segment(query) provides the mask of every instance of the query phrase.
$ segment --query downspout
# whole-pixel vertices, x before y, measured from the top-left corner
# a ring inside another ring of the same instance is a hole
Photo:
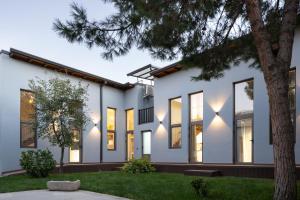
[[[101,82],[100,87],[100,163],[104,162],[103,161],[103,85]]]

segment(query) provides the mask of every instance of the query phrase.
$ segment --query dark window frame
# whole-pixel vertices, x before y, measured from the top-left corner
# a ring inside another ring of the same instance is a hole
[[[128,130],[128,125],[127,127],[128,122],[127,124],[128,116],[127,118],[128,111],[132,110],[134,114],[134,108],[128,108],[130,109],[126,109],[125,112],[125,121],[126,125],[125,123],[126,128],[126,132],[125,139],[126,143],[125,148],[126,155],[125,153],[125,158],[126,162],[128,159],[128,134],[133,134],[134,136],[134,129],[132,130]],[[134,127],[135,129],[135,125],[134,123]],[[133,120],[134,122],[134,119]]]
[[[203,158],[204,152],[203,154],[204,146],[203,139],[204,131],[203,127],[204,115],[204,104],[203,105],[203,115],[202,120],[194,121],[192,123],[191,114],[191,96],[197,94],[201,94],[201,92],[203,97],[204,97],[204,93],[203,90],[199,90],[201,91],[194,92],[189,94],[189,118],[188,116],[189,122],[189,162],[192,163],[203,163]],[[202,161],[200,162],[193,162],[191,157],[192,153],[192,148],[191,150],[192,144],[192,127],[197,125],[201,125],[202,127]],[[203,104],[204,102],[204,100],[203,98]]]
[[[148,123],[152,123],[154,120],[154,108],[153,106],[151,107],[146,108],[142,109],[139,109],[138,112],[138,123],[139,125]]]
[[[233,83],[233,163],[238,164],[244,164],[242,165],[253,164],[254,162],[254,102],[255,98],[254,93],[254,77],[250,78],[249,78],[234,82]],[[248,81],[253,81],[253,104],[252,123],[252,141],[251,158],[251,162],[239,162],[237,158],[237,137],[236,122],[237,120],[244,119],[244,117],[236,117],[235,110],[236,110],[235,107],[236,100],[235,96],[235,85],[239,84],[240,83],[246,82]]]
[[[181,99],[182,102],[182,97],[180,96],[178,96],[170,99],[169,100],[169,132],[168,130],[169,134],[169,138],[168,136],[169,142],[169,146],[168,144],[169,149],[181,149],[182,147],[182,115],[181,118],[181,123],[179,124],[171,124],[171,119],[172,111],[171,104],[172,100],[179,99]],[[173,147],[172,144],[172,129],[175,128],[179,128],[180,126],[181,132],[181,136],[180,141],[181,139],[180,146],[176,147]],[[181,116],[182,114],[182,106],[181,108]]]
[[[34,145],[33,147],[29,146],[27,146],[23,145],[22,140],[23,137],[21,136],[23,135],[22,132],[22,125],[24,124],[28,125],[32,125],[33,126],[37,119],[38,118],[35,118],[35,122],[31,122],[23,121],[21,119],[21,104],[22,92],[25,92],[30,93],[34,95],[35,93],[33,91],[25,89],[20,89],[20,148],[36,149],[37,147],[37,131],[38,130],[34,129]],[[36,109],[35,112],[36,114]]]
[[[116,142],[116,128],[117,130],[116,121],[117,113],[117,109],[113,107],[107,107],[106,112],[106,130],[107,128],[106,132],[107,130],[106,136],[107,138],[106,139],[108,143],[108,134],[110,133],[114,135],[114,148],[110,149],[112,148],[108,148],[108,144],[107,142],[106,149],[109,151],[116,151],[117,147]],[[114,113],[115,115],[114,122],[114,126],[115,130],[111,130],[107,129],[108,120],[107,120],[108,118],[107,117],[108,109],[111,109],[115,111]]]

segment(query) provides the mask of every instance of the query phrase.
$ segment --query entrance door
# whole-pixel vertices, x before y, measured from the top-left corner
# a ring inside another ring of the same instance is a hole
[[[151,157],[151,131],[143,131],[142,134],[142,156],[149,159],[150,161]]]
[[[69,162],[73,163],[77,163],[81,162],[81,131],[77,130],[78,129],[73,129],[73,145],[70,147],[69,152]]]
[[[131,131],[130,133],[127,133],[127,159],[128,161],[134,159],[134,135]]]
[[[191,162],[202,162],[203,148],[203,143],[202,138],[203,140],[202,133],[203,135],[202,125],[200,124],[193,124],[195,125],[191,125]]]

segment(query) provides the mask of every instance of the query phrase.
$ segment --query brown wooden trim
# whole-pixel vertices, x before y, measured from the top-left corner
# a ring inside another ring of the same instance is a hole
[[[80,70],[63,65],[46,59],[30,54],[16,49],[10,48],[9,56],[14,59],[15,59],[35,65],[46,68],[50,70],[56,71],[62,73],[77,77],[88,80],[94,82],[100,83],[106,85],[123,90],[126,90],[134,87],[134,85],[129,83],[124,84],[108,79],[91,74]]]

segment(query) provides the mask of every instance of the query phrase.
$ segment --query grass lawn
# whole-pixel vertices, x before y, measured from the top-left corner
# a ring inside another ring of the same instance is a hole
[[[119,172],[96,172],[94,173],[76,173],[60,175],[56,174],[46,178],[31,178],[25,175],[5,177],[0,177],[0,193],[7,192],[22,191],[27,190],[42,189],[46,189],[46,181],[51,180],[81,180],[81,189],[91,191],[125,197],[133,199],[146,200],[156,200],[160,199],[167,200],[171,200],[200,199],[196,196],[190,182],[198,177],[185,176],[181,174],[162,173],[142,174],[126,174]],[[226,177],[220,177],[216,178],[203,178],[209,183],[209,195],[208,199],[215,199],[219,200],[224,199],[232,200],[236,199],[251,200],[255,199],[257,200],[272,199],[273,184],[273,180],[244,178]],[[298,194],[300,194],[300,182],[298,185]]]

